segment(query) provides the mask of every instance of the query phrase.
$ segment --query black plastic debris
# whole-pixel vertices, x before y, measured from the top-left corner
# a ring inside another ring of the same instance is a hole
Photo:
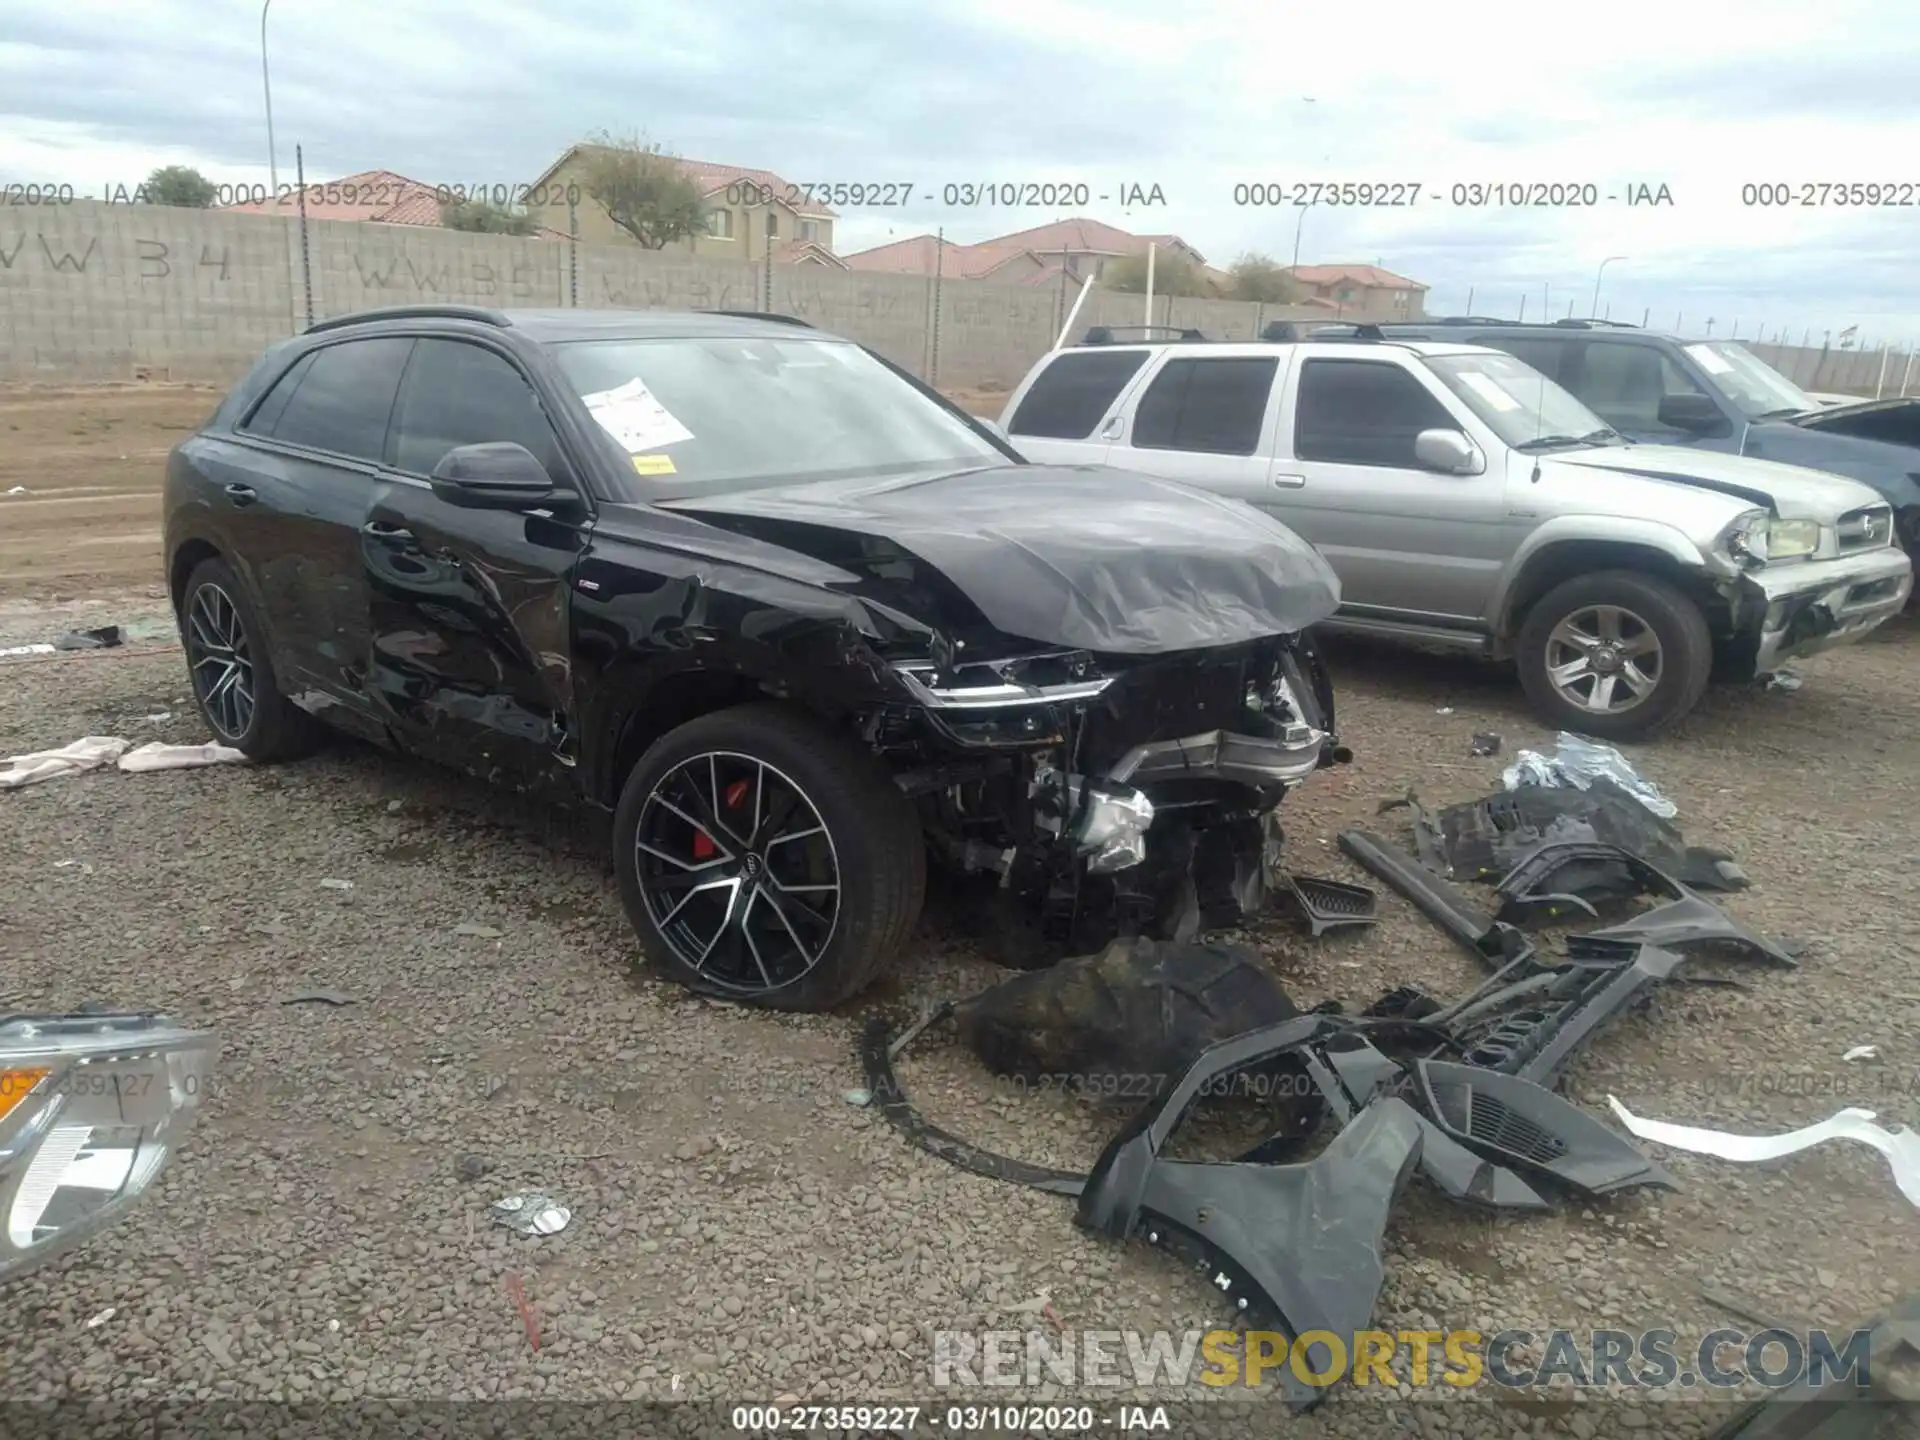
[[[1366,831],[1346,830],[1339,833],[1336,840],[1341,851],[1412,904],[1450,938],[1484,964],[1497,968],[1532,952],[1532,944],[1515,926],[1499,921],[1406,852]]]
[[[124,629],[119,624],[90,629],[70,631],[53,642],[55,649],[64,651],[118,647],[125,643]]]
[[[1585,1196],[1602,1196],[1633,1187],[1678,1188],[1665,1171],[1644,1156],[1623,1135],[1542,1086],[1525,1079],[1460,1064],[1426,1060],[1415,1063],[1425,1113],[1456,1140],[1538,1180],[1574,1189]]]
[[[1310,935],[1317,938],[1331,930],[1374,924],[1378,922],[1378,895],[1370,887],[1288,872],[1284,877],[1282,894],[1308,927]]]
[[[1353,1018],[1325,1012],[1297,1015],[1210,1044],[1132,1116],[1085,1177],[994,1154],[927,1123],[907,1100],[892,1066],[902,1043],[889,1040],[887,1021],[875,1018],[862,1034],[861,1055],[871,1092],[886,1119],[916,1146],[970,1172],[1078,1198],[1077,1224],[1118,1241],[1137,1238],[1192,1261],[1240,1318],[1297,1338],[1317,1329],[1345,1335],[1367,1327],[1382,1279],[1381,1236],[1402,1189],[1416,1171],[1445,1196],[1471,1207],[1522,1213],[1550,1208],[1555,1191],[1590,1200],[1636,1185],[1672,1186],[1668,1176],[1608,1126],[1529,1080],[1414,1053],[1451,1047],[1437,1011],[1425,1019],[1410,1018],[1424,1008],[1405,995],[1393,1013]],[[1284,1070],[1300,1080],[1289,1092],[1312,1096],[1314,1124],[1301,1132],[1289,1116],[1268,1140],[1229,1160],[1172,1160],[1169,1143],[1203,1098],[1246,1096],[1237,1078]],[[1289,1401],[1304,1409],[1325,1397],[1325,1389],[1282,1380]],[[1307,1157],[1306,1145],[1331,1126],[1334,1131],[1318,1154]],[[1149,1023],[1138,1038],[1149,1049],[1166,1030]],[[901,1040],[923,1032],[946,1008],[911,1026]],[[1128,1037],[1115,1032],[1103,1047],[1117,1049]]]
[[[1659,895],[1665,902],[1624,922],[1568,939],[1570,955],[1625,957],[1640,946],[1659,946],[1671,949],[1715,945],[1791,969],[1798,963],[1786,950],[1743,927],[1720,909],[1650,862],[1608,843],[1585,841],[1551,841],[1535,846],[1496,887],[1502,903],[1498,919],[1514,923],[1529,916],[1557,920],[1578,912],[1597,917],[1598,912],[1568,875],[1587,877],[1604,867],[1616,868],[1630,876],[1634,893]]]
[[[1687,845],[1678,826],[1651,811],[1632,794],[1603,775],[1591,778],[1586,789],[1528,786],[1441,809],[1430,816],[1413,798],[1393,803],[1413,808],[1420,857],[1430,864],[1437,855],[1442,873],[1454,879],[1496,881],[1543,843],[1554,841],[1595,841],[1614,846],[1651,863],[1696,889],[1730,891],[1748,887],[1750,880],[1727,851]],[[1631,878],[1618,865],[1602,864],[1591,873],[1569,881],[1565,888],[1592,899],[1635,893]]]
[[[1500,753],[1502,745],[1502,738],[1497,732],[1483,731],[1473,733],[1470,743],[1470,755],[1476,758],[1494,756]]]
[[[1209,1046],[1228,1037],[1294,1017],[1299,1012],[1257,953],[1242,945],[1205,942],[1165,942],[1134,938],[1115,941],[1098,954],[1066,960],[1049,969],[1022,973],[954,1007],[961,1039],[996,1075],[1016,1077],[1038,1087],[1070,1088],[1093,1099],[1127,1105],[1159,1096]]]

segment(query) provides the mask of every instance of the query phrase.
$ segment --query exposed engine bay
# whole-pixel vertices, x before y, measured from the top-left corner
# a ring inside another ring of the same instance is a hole
[[[1007,964],[1034,964],[1097,948],[1118,937],[1190,938],[1201,931],[1231,927],[1261,909],[1282,879],[1278,867],[1282,835],[1275,812],[1286,793],[1319,769],[1351,758],[1334,734],[1334,701],[1326,669],[1310,637],[1276,635],[1237,644],[1149,656],[1044,648],[993,660],[903,661],[893,670],[912,705],[873,718],[870,739],[893,766],[901,787],[918,802],[932,857],[998,911]]]

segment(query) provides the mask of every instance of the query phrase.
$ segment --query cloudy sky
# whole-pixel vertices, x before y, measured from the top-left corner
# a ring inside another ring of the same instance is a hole
[[[1614,318],[1770,338],[1858,326],[1867,341],[1920,341],[1920,9],[1906,0],[1627,0],[1564,12],[1532,3],[1281,6],[1266,0],[913,0],[458,0],[273,0],[266,31],[282,183],[301,143],[310,179],[382,167],[434,183],[530,182],[567,144],[597,130],[641,133],[682,155],[772,169],[795,183],[905,181],[936,202],[847,212],[835,241],[843,252],[944,225],[951,239],[974,241],[1058,217],[1053,209],[944,208],[937,199],[948,182],[1084,182],[1096,198],[1085,212],[1136,230],[1175,231],[1220,265],[1251,249],[1302,262],[1376,262],[1429,283],[1435,312],[1586,314],[1606,258],[1598,308]],[[90,194],[177,161],[231,182],[268,178],[259,6],[247,0],[5,0],[0,26],[0,182],[67,182]],[[1236,185],[1395,181],[1421,190],[1412,206],[1373,209],[1235,205]],[[1454,205],[1453,186],[1595,186],[1600,203],[1584,209]],[[1742,189],[1759,184],[1798,203],[1809,186],[1826,204],[1747,205]],[[1165,206],[1121,208],[1122,186],[1160,187]],[[1905,206],[1834,204],[1869,182]],[[1671,205],[1628,206],[1630,190],[1666,185]]]

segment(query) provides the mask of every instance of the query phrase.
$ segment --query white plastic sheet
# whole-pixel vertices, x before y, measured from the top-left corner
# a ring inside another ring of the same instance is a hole
[[[0,762],[0,788],[17,788],[55,778],[95,769],[119,759],[131,743],[118,737],[88,736],[60,748],[12,756]]]
[[[1909,1202],[1920,1208],[1920,1135],[1903,1126],[1890,1131],[1875,1123],[1876,1112],[1849,1107],[1824,1121],[1776,1136],[1747,1136],[1709,1129],[1640,1119],[1609,1094],[1608,1101],[1617,1118],[1635,1136],[1674,1149],[1709,1155],[1730,1161],[1754,1163],[1781,1159],[1832,1139],[1848,1139],[1871,1146],[1888,1159],[1897,1187]]]
[[[1521,750],[1503,774],[1503,785],[1509,791],[1528,786],[1588,789],[1594,777],[1603,776],[1625,790],[1655,814],[1672,820],[1677,814],[1677,807],[1637,772],[1617,748],[1566,732],[1558,733],[1554,754],[1545,756],[1530,750]]]

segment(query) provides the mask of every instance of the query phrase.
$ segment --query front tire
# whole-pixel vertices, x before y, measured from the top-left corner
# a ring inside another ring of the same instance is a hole
[[[779,704],[755,703],[696,718],[665,734],[645,752],[625,782],[615,815],[614,850],[622,902],[648,957],[679,982],[698,992],[786,1010],[825,1011],[858,993],[894,958],[918,917],[925,893],[925,849],[916,813],[879,762],[812,717]]]
[[[1607,739],[1643,740],[1676,722],[1695,707],[1709,682],[1713,661],[1711,632],[1698,605],[1677,587],[1655,576],[1620,569],[1576,576],[1548,592],[1529,611],[1515,646],[1521,684],[1540,719],[1558,728]]]
[[[250,601],[228,565],[219,558],[207,558],[191,572],[180,603],[180,625],[196,706],[217,740],[260,762],[296,759],[313,752],[325,738],[324,726],[281,694],[263,628]]]

